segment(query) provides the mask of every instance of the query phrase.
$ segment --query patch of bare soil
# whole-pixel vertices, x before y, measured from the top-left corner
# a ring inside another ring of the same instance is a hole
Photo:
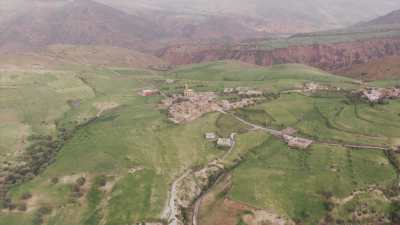
[[[116,108],[120,106],[118,103],[114,102],[97,102],[92,105],[98,110],[98,111],[96,116],[99,117],[106,111]]]
[[[31,198],[26,200],[25,202],[26,206],[26,212],[31,212],[38,208],[40,203],[39,204],[41,197],[39,195],[35,194],[33,194]]]
[[[274,213],[266,211],[267,210],[255,210],[251,212],[253,213],[251,214],[247,214],[242,216],[243,221],[248,225],[280,225],[291,224],[285,220],[285,219]]]
[[[262,209],[258,209],[246,204],[234,201],[226,197],[226,195],[229,191],[231,187],[231,175],[227,175],[204,196],[201,202],[198,225],[236,225],[241,222],[250,225],[291,225],[294,223],[271,211]]]
[[[81,177],[87,178],[88,175],[84,173],[78,173],[80,174],[75,174],[61,177],[59,180],[59,183],[66,184],[72,184],[74,183]]]

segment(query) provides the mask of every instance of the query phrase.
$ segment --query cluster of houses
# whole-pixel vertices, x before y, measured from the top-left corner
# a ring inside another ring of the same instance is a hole
[[[310,83],[305,83],[304,86],[303,90],[306,92],[313,92],[320,91],[329,90],[329,87],[325,85],[320,84],[315,82],[308,82]]]
[[[206,113],[212,112],[220,110],[220,106],[216,102],[217,95],[213,92],[209,92],[195,93],[193,90],[186,87],[182,95],[175,95],[169,98],[162,101],[163,105],[168,108],[168,113],[169,119],[173,122],[178,124],[192,121],[200,117]]]
[[[254,90],[248,87],[238,87],[234,88],[224,88],[223,94],[237,94],[243,97],[253,97],[262,96],[263,94],[263,92],[258,90]]]
[[[182,94],[178,95],[173,95],[166,99],[162,100],[161,105],[168,109],[168,113],[169,119],[173,122],[178,124],[192,121],[200,117],[205,114],[210,112],[223,111],[229,111],[235,109],[241,108],[255,104],[257,99],[256,97],[251,98],[249,97],[244,97],[240,100],[233,102],[226,100],[219,101],[215,92],[195,92],[192,88],[191,90],[186,84]],[[245,90],[250,92],[253,96],[257,96],[262,95],[262,92],[255,93],[251,90]],[[244,91],[241,89],[237,89],[237,91]]]
[[[227,100],[222,100],[219,104],[219,105],[224,111],[228,111],[236,109],[238,109],[253,105],[256,103],[256,100],[251,98],[245,98],[235,102],[231,102]]]
[[[366,89],[360,91],[362,97],[372,103],[378,103],[386,99],[397,98],[399,98],[400,96],[400,88],[390,88],[386,89],[382,88],[366,88]]]

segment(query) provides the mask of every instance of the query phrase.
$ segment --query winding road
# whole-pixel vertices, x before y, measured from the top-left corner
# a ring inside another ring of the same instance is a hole
[[[187,176],[191,173],[191,170],[187,170],[187,171],[173,182],[169,193],[169,199],[166,204],[163,211],[161,218],[164,219],[168,219],[168,224],[171,225],[178,225],[179,220],[176,215],[178,215],[176,204],[178,199],[177,194],[178,193],[177,186],[179,182],[180,182]]]

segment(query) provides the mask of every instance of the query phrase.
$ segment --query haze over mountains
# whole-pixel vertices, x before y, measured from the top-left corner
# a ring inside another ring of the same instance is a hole
[[[400,8],[400,3],[395,0],[387,0],[381,1],[367,0],[356,2],[351,2],[344,0],[302,0],[304,1],[290,0],[277,1],[273,0],[250,0],[246,1],[238,0],[223,0],[219,1],[207,0],[150,0],[152,1],[141,0],[132,2],[128,0],[117,1],[107,0],[97,0],[114,6],[132,10],[147,9],[155,9],[180,13],[237,15],[248,16],[256,18],[261,18],[272,23],[282,24],[301,24],[308,25],[310,29],[323,29],[347,26],[360,21],[369,20],[373,18],[387,13],[395,9]]]
[[[264,66],[279,63],[303,63],[336,72],[351,68],[355,63],[367,63],[372,60],[379,60],[387,56],[397,56],[400,52],[397,40],[369,40],[375,38],[390,38],[399,36],[400,30],[392,29],[400,24],[399,11],[392,10],[400,8],[400,1],[385,0],[380,2],[372,0],[360,2],[310,0],[299,2],[290,0],[274,1],[253,0],[249,1],[220,1],[196,0],[188,2],[181,0],[139,0],[135,1],[87,0],[59,0],[55,1],[41,0],[4,1],[0,11],[4,13],[0,21],[0,52],[12,54],[6,58],[15,58],[15,53],[23,52],[26,59],[26,52],[35,52],[41,59],[43,55],[57,61],[64,56],[63,52],[73,52],[77,58],[86,58],[88,62],[97,62],[94,64],[108,64],[102,60],[89,60],[93,55],[84,54],[86,48],[74,48],[74,46],[96,46],[96,52],[102,52],[114,47],[112,52],[119,58],[126,55],[130,60],[122,60],[121,65],[140,65],[144,67],[159,64],[166,61],[173,64],[181,64],[226,59],[236,59]],[[345,61],[338,61],[336,56],[345,54]],[[52,49],[63,49],[54,56]],[[303,49],[288,48],[294,45]],[[364,39],[364,43],[354,43]],[[54,48],[53,45],[66,45]],[[155,56],[164,59],[159,61]],[[337,28],[327,31],[323,30]],[[273,52],[269,51],[278,48]]]
[[[281,1],[259,0],[243,1],[239,0],[223,1],[196,0],[192,1],[176,0],[140,0],[134,1],[122,0],[118,1],[104,0],[59,0],[55,1],[41,0],[28,1],[24,0],[8,1],[1,1],[0,10],[2,15],[0,19],[0,49],[12,51],[16,49],[38,48],[53,44],[108,45],[138,49],[153,49],[158,47],[160,43],[171,42],[224,40],[225,41],[240,40],[248,38],[258,38],[283,33],[288,34],[343,27],[382,15],[400,7],[400,2],[393,0],[376,1],[372,0],[360,2],[313,0],[302,1],[286,0]]]

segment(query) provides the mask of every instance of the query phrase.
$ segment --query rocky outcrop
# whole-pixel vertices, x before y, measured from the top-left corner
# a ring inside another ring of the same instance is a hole
[[[326,44],[319,44],[300,46],[291,46],[287,48],[283,48],[271,50],[259,50],[253,47],[246,46],[240,47],[227,47],[215,45],[211,46],[197,46],[193,47],[185,46],[176,46],[163,49],[158,55],[172,63],[178,65],[204,62],[218,60],[238,60],[263,66],[269,66],[274,64],[295,63],[305,64],[334,72],[348,69],[356,64],[362,64],[388,56],[400,56],[400,38],[388,38],[386,39],[372,39],[360,41],[342,43]]]

